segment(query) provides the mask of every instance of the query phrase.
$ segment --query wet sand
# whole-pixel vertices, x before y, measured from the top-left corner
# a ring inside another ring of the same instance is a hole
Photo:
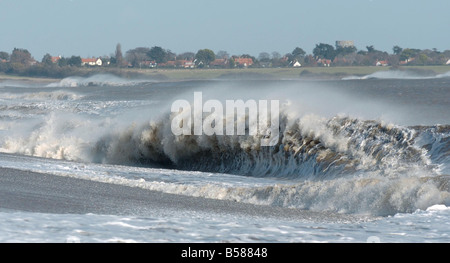
[[[104,183],[81,179],[18,170],[6,168],[0,168],[0,209],[7,209],[33,212],[63,214],[84,214],[88,213],[116,215],[149,216],[156,213],[184,212],[205,212],[213,214],[221,214],[251,216],[269,218],[280,218],[290,220],[336,221],[345,220],[357,220],[355,216],[330,213],[319,213],[295,209],[247,204],[236,202],[170,194],[127,186]]]

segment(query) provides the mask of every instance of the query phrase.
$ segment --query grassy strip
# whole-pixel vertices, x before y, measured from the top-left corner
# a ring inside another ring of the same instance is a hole
[[[26,81],[41,82],[53,82],[58,81],[60,80],[56,78],[40,77],[33,77],[21,76],[5,74],[0,73],[0,82],[8,80],[21,81],[28,82]]]

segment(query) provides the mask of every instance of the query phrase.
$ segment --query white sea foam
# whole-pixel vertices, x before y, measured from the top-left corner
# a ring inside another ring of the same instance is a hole
[[[441,74],[434,75],[430,74],[423,74],[423,73],[411,70],[391,70],[387,71],[379,71],[368,75],[362,76],[354,76],[344,77],[343,80],[354,80],[377,79],[412,79],[410,80],[419,79],[429,79],[442,78],[446,78],[450,77],[450,72],[448,72]]]
[[[428,210],[419,210],[409,214],[403,214],[371,220],[365,220],[345,222],[313,222],[305,220],[285,220],[257,217],[250,217],[189,211],[178,211],[154,212],[151,217],[143,217],[88,214],[84,215],[32,213],[27,212],[0,210],[0,242],[55,243],[112,243],[119,242],[123,243],[148,242],[155,243],[166,242],[244,242],[248,243],[259,242],[313,242],[364,243],[374,241],[385,243],[399,242],[404,243],[422,243],[426,242],[445,243],[450,242],[450,207],[440,206],[431,206]]]
[[[128,79],[109,74],[99,74],[88,77],[68,77],[61,80],[59,82],[48,84],[47,87],[71,87],[92,86],[124,86],[135,85],[146,82],[151,82],[148,80],[144,80]]]
[[[22,100],[29,101],[60,100],[75,100],[82,99],[83,95],[68,91],[58,90],[54,91],[33,91],[25,93],[0,93],[0,100]]]

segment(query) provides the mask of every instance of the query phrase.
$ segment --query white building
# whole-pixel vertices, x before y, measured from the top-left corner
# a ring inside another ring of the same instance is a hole
[[[103,63],[101,59],[99,58],[90,58],[86,59],[82,59],[82,63],[81,64],[82,66],[86,65],[91,66],[102,66],[102,62]]]

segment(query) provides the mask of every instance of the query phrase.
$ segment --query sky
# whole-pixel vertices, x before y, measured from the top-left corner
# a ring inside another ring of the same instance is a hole
[[[40,60],[46,53],[68,57],[74,55],[85,57],[113,55],[117,43],[121,44],[123,53],[132,48],[159,46],[176,53],[195,52],[206,47],[216,52],[223,50],[232,55],[249,54],[257,57],[262,52],[286,54],[299,47],[310,54],[317,43],[325,43],[334,45],[336,40],[353,40],[358,50],[365,50],[366,46],[373,45],[376,49],[392,53],[392,47],[396,45],[405,48],[430,49],[435,48],[441,51],[450,50],[450,0],[444,0],[281,0],[228,0],[224,1],[202,0],[50,0],[0,0],[0,51],[10,52],[15,48],[24,48],[29,50],[35,59]]]

